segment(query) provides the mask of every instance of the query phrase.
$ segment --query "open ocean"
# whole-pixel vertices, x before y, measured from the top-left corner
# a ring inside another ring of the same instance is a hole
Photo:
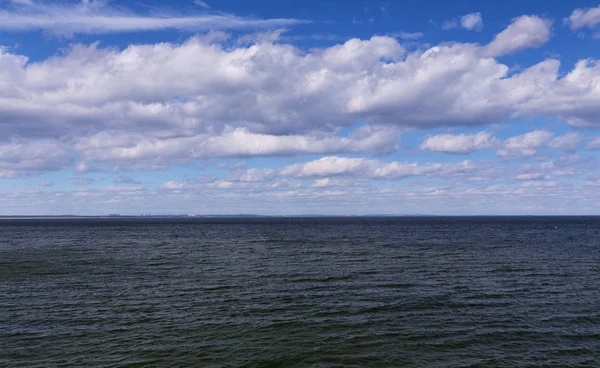
[[[404,217],[400,218],[336,218],[158,219],[0,220],[0,367],[600,367],[600,217]]]

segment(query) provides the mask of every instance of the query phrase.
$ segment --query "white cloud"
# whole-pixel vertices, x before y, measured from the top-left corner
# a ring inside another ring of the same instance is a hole
[[[461,27],[467,30],[472,31],[482,31],[484,24],[481,15],[478,11],[477,13],[470,13],[465,15],[461,17],[460,21]]]
[[[557,182],[553,181],[526,181],[521,184],[521,187],[528,188],[540,188],[538,187],[547,188],[553,188],[557,186]]]
[[[114,183],[119,184],[141,184],[141,182],[136,180],[129,176],[125,175],[122,175],[115,178]]]
[[[161,189],[174,190],[172,189],[176,190],[188,188],[190,185],[185,183],[173,181],[168,181],[160,186],[159,188]]]
[[[575,9],[569,17],[564,20],[566,24],[570,26],[572,30],[580,29],[586,27],[590,28],[594,28],[600,21],[600,6],[593,8],[581,8]]]
[[[538,149],[546,145],[551,141],[553,134],[549,132],[541,130],[537,130],[522,135],[510,138],[503,142],[502,146],[497,151],[498,156],[532,156],[536,155]]]
[[[600,126],[600,68],[594,60],[579,61],[573,70],[560,78],[560,61],[549,59],[512,74],[509,67],[482,53],[514,31],[515,24],[523,22],[520,17],[488,46],[454,43],[408,52],[394,38],[377,36],[367,40],[353,39],[335,46],[304,51],[288,44],[266,41],[243,46],[220,43],[227,37],[221,33],[194,37],[181,44],[132,45],[122,50],[91,45],[75,45],[64,53],[46,60],[32,61],[5,48],[0,48],[0,115],[4,137],[17,136],[31,147],[51,142],[59,148],[41,158],[29,169],[10,160],[0,161],[2,176],[16,176],[73,166],[71,155],[81,157],[76,169],[82,172],[97,169],[165,168],[170,164],[211,157],[240,157],[307,154],[386,153],[397,149],[401,129],[484,125],[519,116],[533,117],[543,115],[562,118],[573,125]],[[340,134],[358,121],[367,121],[366,125],[345,136]],[[568,145],[565,138],[552,144],[557,147]],[[456,153],[479,148],[451,148]]]
[[[228,126],[234,128],[244,124],[251,133],[291,135],[317,131],[334,131],[363,118],[372,123],[427,128],[443,125],[471,125],[497,122],[513,114],[532,115],[548,113],[558,115],[574,123],[596,115],[591,103],[596,100],[594,83],[585,88],[584,81],[600,77],[591,64],[579,65],[575,73],[587,72],[581,78],[574,73],[558,80],[559,61],[549,60],[509,76],[509,68],[492,59],[480,57],[480,46],[465,44],[449,44],[407,54],[392,37],[375,37],[369,40],[351,40],[343,44],[305,54],[292,46],[283,44],[261,43],[247,47],[229,48],[195,37],[183,44],[133,45],[124,50],[101,49],[96,46],[76,46],[65,55],[39,62],[28,63],[25,57],[2,51],[0,61],[0,114],[7,135],[46,136],[79,135],[88,131],[136,132],[143,131],[160,140],[173,137],[186,137],[202,134],[218,135]],[[589,100],[589,107],[579,108],[580,104]],[[555,99],[557,103],[547,104],[548,99]]]
[[[561,78],[557,76],[559,63],[549,64],[534,73],[547,76],[539,79],[538,91],[533,93],[528,100],[524,101],[519,107],[522,111],[518,114],[532,116],[542,114],[558,117],[567,121],[570,125],[578,127],[589,127],[600,126],[600,106],[598,102],[600,98],[600,65],[594,60],[579,60],[574,68]]]
[[[227,178],[227,179],[231,181],[252,182],[259,182],[272,181],[277,176],[277,171],[273,169],[259,169],[253,168],[246,171],[236,172],[230,173]]]
[[[589,150],[600,150],[600,138],[596,138],[596,139],[586,145],[586,149]]]
[[[121,186],[111,185],[109,186],[105,187],[101,190],[103,191],[110,192],[134,192],[146,190],[143,186]]]
[[[547,179],[549,178],[548,176],[543,174],[544,173],[527,173],[525,174],[520,174],[516,176],[516,179],[519,180],[528,180],[526,181],[537,180]]]
[[[292,19],[258,19],[244,18],[226,14],[219,14],[181,15],[164,12],[153,15],[136,14],[121,8],[111,7],[104,1],[94,1],[84,0],[80,3],[55,2],[51,3],[42,2],[22,1],[14,3],[14,7],[6,7],[0,10],[0,30],[9,31],[18,31],[41,30],[49,33],[62,35],[149,31],[172,29],[191,31],[196,31],[216,29],[271,28],[288,26],[307,22],[302,20]],[[206,4],[201,1],[196,1],[197,5]]]
[[[323,176],[328,170],[312,168],[311,176],[278,176],[270,181],[230,181],[226,179],[197,179],[181,181],[173,180],[153,189],[140,186],[110,186],[98,189],[82,188],[72,191],[50,189],[19,191],[0,196],[0,206],[5,214],[103,214],[116,213],[137,215],[150,212],[165,214],[197,213],[201,214],[232,213],[291,214],[319,213],[323,214],[414,213],[449,214],[584,214],[597,213],[600,194],[597,189],[598,161],[590,157],[562,156],[556,160],[523,165],[513,171],[506,160],[493,165],[482,162],[467,164],[460,162],[441,164],[432,163],[411,165],[399,178],[412,178],[401,185],[367,180],[372,176],[388,171],[389,176],[377,176],[378,179],[392,179],[398,172],[391,161],[360,159],[363,164],[342,174]],[[505,172],[498,175],[491,175],[488,181],[470,180],[501,165]],[[573,170],[575,177],[563,176],[560,181],[553,178],[566,170]],[[335,166],[353,166],[344,161],[331,160]],[[583,177],[589,181],[589,186],[579,180]],[[320,161],[314,160],[299,165]],[[428,176],[436,180],[427,180]],[[296,173],[309,174],[301,171]]]
[[[200,0],[194,0],[194,4],[195,4],[203,8],[208,9],[211,7],[204,1]]]
[[[337,178],[324,178],[316,179],[311,186],[313,188],[322,188],[343,187],[352,187],[363,186],[365,185],[364,181],[357,180],[346,178]]]
[[[244,169],[246,166],[247,165],[246,162],[240,161],[236,162],[234,162],[232,163],[228,162],[222,163],[218,165],[218,168],[234,170]]]
[[[0,178],[14,177],[37,174],[43,171],[59,170],[65,167],[71,163],[70,153],[67,145],[55,140],[39,140],[37,141],[13,138],[6,142],[0,141]]]
[[[212,183],[217,182],[219,178],[215,175],[204,175],[194,179],[188,180],[188,182],[195,184],[199,184]]]
[[[555,138],[549,143],[549,146],[556,149],[560,149],[566,152],[575,152],[578,144],[582,138],[582,134],[573,132],[570,132]]]
[[[0,84],[8,86],[1,93],[10,95],[0,101],[0,116],[5,122],[8,134],[77,134],[77,130],[158,130],[163,137],[167,131],[175,135],[188,135],[192,132],[221,131],[225,125],[247,124],[252,130],[282,134],[319,129],[330,130],[353,123],[358,117],[344,111],[351,87],[363,78],[363,72],[372,68],[374,73],[383,66],[381,58],[390,59],[402,53],[400,45],[393,38],[377,37],[369,41],[352,40],[314,55],[301,56],[299,50],[288,45],[260,44],[228,50],[195,37],[182,45],[167,44],[132,46],[123,51],[75,46],[68,55],[26,65],[26,58],[2,52]],[[25,89],[29,97],[22,98]]]
[[[438,152],[454,153],[463,154],[470,153],[476,150],[492,148],[496,145],[496,139],[490,132],[481,132],[474,135],[460,134],[461,135],[441,134],[428,137],[420,146],[421,150],[426,150]]]
[[[421,38],[425,35],[421,32],[416,32],[412,33],[406,32],[396,32],[398,33],[393,33],[392,36],[404,40],[416,40]]]
[[[416,176],[440,176],[457,175],[462,174],[476,170],[477,165],[468,160],[456,163],[440,163],[421,165],[415,163],[391,162],[386,162],[361,158],[350,158],[334,156],[328,156],[320,159],[299,164],[288,165],[280,170],[279,174],[283,176],[304,177],[355,176],[353,177],[376,179],[398,179]]]
[[[458,26],[458,21],[455,19],[450,19],[446,20],[442,23],[441,28],[443,30],[449,30],[456,29]]]
[[[240,157],[334,153],[387,152],[398,147],[399,131],[389,127],[365,126],[355,130],[347,137],[332,136],[272,135],[251,133],[246,129],[241,128],[219,135],[202,134],[189,137],[181,137],[161,139],[139,134],[112,134],[105,132],[81,139],[76,143],[75,148],[81,153],[80,157],[89,169],[88,163],[105,163],[114,170],[123,165],[129,167],[133,166],[152,168],[158,168],[169,163],[187,161],[191,159],[217,157]]]
[[[39,183],[39,186],[46,187],[51,187],[55,185],[53,182],[49,181],[43,181]]]
[[[93,183],[95,179],[82,177],[77,177],[72,179],[73,184],[80,186],[87,186]]]
[[[523,49],[539,47],[549,41],[552,23],[548,20],[535,16],[530,16],[524,15],[514,19],[510,25],[503,31],[495,36],[494,40],[487,45],[483,51],[484,55],[492,57],[496,57],[510,54]]]
[[[474,135],[462,134],[457,135],[447,134],[441,134],[427,137],[424,142],[420,145],[421,150],[459,154],[466,154],[483,149],[495,149],[498,156],[521,156],[525,157],[534,156],[540,148],[546,146],[566,152],[574,152],[578,144],[582,137],[579,133],[570,132],[558,137],[553,138],[553,133],[541,130],[537,130],[522,135],[509,138],[505,140],[499,139],[488,132],[480,132]]]
[[[33,6],[34,4],[33,0],[10,0],[11,3],[17,5]]]

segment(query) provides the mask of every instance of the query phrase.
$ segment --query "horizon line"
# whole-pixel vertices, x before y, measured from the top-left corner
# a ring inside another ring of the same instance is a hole
[[[100,215],[86,215],[67,214],[63,215],[0,215],[0,220],[21,219],[82,219],[93,218],[104,219],[149,218],[186,218],[190,219],[199,218],[354,218],[377,217],[477,217],[600,217],[600,214],[549,214],[545,215],[539,214],[457,214],[447,215],[425,214],[369,214],[347,215],[314,214],[284,215],[245,214],[208,214],[204,215],[200,214],[181,214],[133,215],[122,215],[118,214]]]

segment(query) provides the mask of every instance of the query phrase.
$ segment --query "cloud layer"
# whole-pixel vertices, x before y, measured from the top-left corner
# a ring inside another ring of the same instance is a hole
[[[518,156],[525,157],[537,155],[538,150],[544,147],[548,147],[568,152],[574,152],[582,138],[581,134],[573,132],[567,133],[561,136],[554,137],[553,133],[542,130],[537,130],[525,134],[508,138],[504,140],[497,138],[490,132],[480,132],[476,134],[442,134],[430,136],[419,146],[422,150],[455,154],[469,154],[475,151],[485,149],[491,149],[495,150],[498,156]]]
[[[183,15],[162,11],[155,14],[141,15],[128,10],[109,6],[105,1],[97,0],[84,0],[80,3],[62,2],[39,2],[29,1],[13,1],[11,6],[0,9],[0,30],[9,31],[20,31],[41,30],[51,34],[63,36],[71,36],[75,34],[95,34],[125,32],[154,31],[173,29],[188,31],[199,31],[215,29],[247,29],[285,27],[308,22],[304,20],[292,19],[259,19],[245,18],[227,14],[213,14]],[[209,8],[207,4],[201,1],[195,3],[205,9]]]
[[[565,23],[569,25],[572,30],[580,29],[585,27],[590,28],[595,28],[598,23],[600,23],[600,6],[593,8],[581,8],[575,9],[571,15],[567,18],[564,19]]]
[[[461,27],[467,30],[474,31],[480,31],[483,29],[484,23],[483,25],[483,20],[481,14],[481,13],[476,12],[478,13],[470,13],[463,16],[460,18]]]
[[[495,36],[494,40],[487,45],[484,50],[484,54],[491,57],[496,57],[510,54],[523,49],[539,47],[549,41],[551,30],[551,21],[535,16],[529,16],[526,15],[515,18],[513,21],[505,30]]]
[[[90,212],[108,203],[115,208],[130,208],[131,202],[159,198],[160,205],[170,209],[170,200],[180,203],[215,206],[229,203],[241,212],[265,212],[256,203],[274,206],[276,199],[308,211],[313,203],[390,209],[395,198],[419,213],[417,204],[461,206],[456,198],[490,204],[488,196],[499,195],[514,204],[529,198],[534,210],[547,198],[556,198],[556,207],[567,203],[568,196],[593,199],[584,205],[591,211],[600,176],[595,155],[600,146],[595,129],[600,127],[600,64],[592,57],[561,66],[560,57],[544,54],[552,46],[553,20],[535,15],[514,17],[498,34],[485,34],[495,24],[476,11],[450,20],[446,26],[481,33],[451,32],[488,41],[428,44],[425,33],[392,32],[363,39],[331,37],[319,47],[311,48],[294,45],[299,36],[284,29],[304,22],[297,19],[253,19],[215,12],[206,2],[190,2],[191,16],[166,11],[141,14],[104,2],[58,3],[21,0],[4,3],[0,11],[0,31],[16,32],[42,30],[45,34],[65,36],[174,29],[196,33],[182,42],[147,42],[116,47],[76,42],[47,58],[30,59],[14,47],[0,46],[0,177],[7,183],[24,183],[35,175],[31,190],[19,190],[0,198],[0,204],[10,209],[32,200],[48,204],[69,203],[68,212],[79,212],[88,200]],[[574,30],[598,26],[595,9],[577,9],[565,22]],[[260,33],[227,34],[226,29],[251,29]],[[521,52],[524,59],[510,59]]]
[[[291,45],[262,39],[245,46],[227,46],[221,43],[225,35],[217,33],[194,37],[181,44],[132,45],[123,50],[76,44],[64,55],[38,62],[29,62],[25,56],[0,49],[0,111],[3,128],[8,136],[16,135],[26,144],[56,145],[78,152],[80,169],[92,168],[95,162],[111,162],[100,166],[112,170],[127,167],[159,168],[174,162],[210,157],[377,152],[388,152],[398,147],[399,129],[490,124],[510,117],[543,115],[560,118],[575,126],[597,126],[600,113],[600,68],[594,60],[583,60],[562,78],[558,75],[559,60],[548,59],[516,73],[490,56],[509,53],[546,42],[549,36],[549,22],[537,17],[523,16],[516,19],[488,45],[454,44],[435,46],[422,51],[407,52],[395,38],[377,36],[367,40],[354,39],[332,47],[305,52]],[[346,137],[337,135],[361,119],[369,124]],[[484,137],[476,137],[471,146],[492,144]],[[61,167],[53,161],[45,165],[46,169]],[[17,173],[12,166],[5,164],[6,172]],[[472,148],[459,148],[457,152],[468,152]],[[21,170],[25,173],[35,172],[35,168]],[[10,148],[10,141],[0,144]]]

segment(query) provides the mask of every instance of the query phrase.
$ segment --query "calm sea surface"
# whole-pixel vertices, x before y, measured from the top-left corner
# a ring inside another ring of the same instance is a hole
[[[0,366],[5,367],[497,367],[600,367],[600,217],[548,218],[508,217],[500,218],[465,218],[179,219],[0,220]]]

